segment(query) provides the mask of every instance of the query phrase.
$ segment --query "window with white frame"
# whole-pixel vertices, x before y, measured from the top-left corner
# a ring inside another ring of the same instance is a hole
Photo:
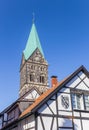
[[[73,109],[82,110],[87,110],[88,112],[89,108],[89,95],[88,95],[84,93],[72,93],[72,105]]]
[[[72,101],[73,109],[80,109],[80,111],[83,107],[82,103],[83,105],[83,95],[81,94],[74,94],[76,93],[72,94]]]
[[[89,95],[84,95],[85,107],[86,110],[89,110]]]

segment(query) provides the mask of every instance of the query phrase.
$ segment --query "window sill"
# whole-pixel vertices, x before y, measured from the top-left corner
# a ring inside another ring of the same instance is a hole
[[[84,112],[89,113],[89,110],[85,110],[73,109],[73,111],[80,112]]]

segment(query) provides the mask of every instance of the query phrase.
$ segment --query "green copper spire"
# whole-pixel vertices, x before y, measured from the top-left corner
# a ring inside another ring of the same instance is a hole
[[[42,55],[44,56],[42,48],[40,42],[36,29],[35,24],[33,23],[30,34],[28,38],[28,39],[25,50],[23,51],[25,59],[26,60],[31,56],[34,51],[38,48]]]

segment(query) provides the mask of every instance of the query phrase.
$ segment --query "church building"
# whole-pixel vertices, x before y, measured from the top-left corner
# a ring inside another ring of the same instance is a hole
[[[9,106],[0,113],[0,130],[88,130],[89,126],[89,73],[87,69],[83,66],[81,66],[71,74],[67,77],[61,81],[57,81],[57,76],[52,76],[51,79],[51,85],[49,88],[48,81],[48,64],[45,58],[38,35],[36,28],[34,23],[33,22],[31,29],[26,45],[26,46],[22,54],[22,56],[20,68],[20,81],[19,98]]]

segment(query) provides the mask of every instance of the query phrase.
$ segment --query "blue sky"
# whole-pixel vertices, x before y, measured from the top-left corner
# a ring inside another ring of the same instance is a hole
[[[83,64],[89,71],[89,0],[0,0],[0,91],[0,111],[2,111],[5,107],[9,105],[18,98],[19,86],[19,71],[22,53],[25,47],[32,24],[32,13],[35,12],[35,23],[40,39],[44,52],[46,58],[49,64],[49,77],[52,75],[57,75],[59,80],[63,79],[64,78],[73,72],[79,67]]]

